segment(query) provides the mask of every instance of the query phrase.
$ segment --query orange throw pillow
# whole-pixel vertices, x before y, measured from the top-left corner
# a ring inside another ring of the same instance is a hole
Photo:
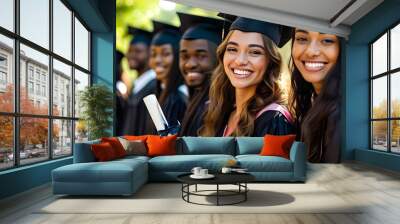
[[[170,155],[175,155],[176,153],[176,143],[177,135],[167,136],[162,137],[154,135],[149,135],[146,140],[148,148],[148,156],[155,157],[153,156]]]
[[[106,142],[110,143],[110,144],[114,150],[117,157],[118,158],[124,157],[126,156],[126,152],[124,148],[118,139],[119,138],[113,137],[103,137],[101,140],[101,142]]]
[[[290,149],[294,141],[295,141],[296,135],[285,135],[281,136],[273,135],[268,135],[268,134],[264,136],[264,144],[262,149],[260,153],[260,155],[265,156],[278,156],[283,157],[287,159],[289,159],[290,151]]]
[[[101,162],[104,161],[109,161],[117,158],[117,157],[113,148],[111,144],[107,142],[103,142],[103,143],[96,144],[92,144],[91,147],[91,149],[96,159],[96,160]]]

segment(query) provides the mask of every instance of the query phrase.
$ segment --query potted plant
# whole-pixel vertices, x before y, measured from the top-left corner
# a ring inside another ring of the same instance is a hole
[[[81,118],[84,122],[87,127],[89,140],[91,140],[111,135],[108,131],[112,126],[113,102],[113,95],[109,88],[104,85],[100,84],[96,84],[86,87],[80,94],[80,100],[79,105],[82,109],[82,113]]]

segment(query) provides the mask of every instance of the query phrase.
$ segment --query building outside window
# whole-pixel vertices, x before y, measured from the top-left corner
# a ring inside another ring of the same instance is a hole
[[[30,94],[34,94],[34,85],[32,81],[29,81],[28,84],[28,93]]]
[[[371,90],[371,149],[376,150],[394,153],[400,153],[400,92],[399,88],[400,84],[400,23],[389,29],[370,44],[371,66],[370,82]]]
[[[7,84],[7,56],[3,54],[0,54],[0,91],[5,91]]]
[[[89,86],[89,82],[82,83],[81,80],[90,80],[90,33],[87,27],[75,14],[71,7],[63,0],[36,0],[34,1],[19,1],[18,13],[12,13],[14,20],[18,21],[16,29],[11,30],[0,24],[7,32],[0,29],[0,84],[11,85],[12,89],[0,90],[0,97],[8,100],[0,100],[0,122],[4,131],[0,133],[0,152],[1,156],[0,165],[0,171],[29,164],[41,162],[52,159],[72,155],[73,142],[87,139],[86,127],[79,122],[79,114],[70,106],[79,101],[78,93],[83,86]],[[17,78],[19,82],[19,88],[14,87],[14,67],[18,68]],[[33,139],[31,132],[43,133]],[[19,90],[18,99],[14,99],[14,90]],[[14,62],[14,51],[19,57],[19,61]],[[54,78],[52,88],[50,90],[50,78]],[[79,85],[79,88],[67,88],[69,86]],[[19,108],[18,112],[14,111],[14,104]],[[62,103],[56,101],[61,96]],[[19,133],[13,133],[16,128]],[[75,77],[76,72],[80,74]],[[59,85],[61,79],[63,84]],[[52,99],[54,105],[50,104]]]

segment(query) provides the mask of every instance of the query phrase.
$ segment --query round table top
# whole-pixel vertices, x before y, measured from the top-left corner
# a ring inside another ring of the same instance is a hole
[[[206,179],[195,179],[190,177],[191,173],[185,173],[187,174],[178,175],[177,180],[183,183],[190,184],[227,184],[246,183],[251,182],[255,180],[254,176],[248,173],[225,173],[227,174],[219,173],[211,173],[215,176],[214,178]]]

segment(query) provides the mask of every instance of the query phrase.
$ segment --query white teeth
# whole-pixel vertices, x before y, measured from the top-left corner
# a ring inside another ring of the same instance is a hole
[[[234,69],[233,72],[238,75],[249,75],[252,73],[250,71],[246,70]]]
[[[324,67],[324,63],[316,62],[305,62],[305,66],[313,69],[319,69],[323,67]]]

